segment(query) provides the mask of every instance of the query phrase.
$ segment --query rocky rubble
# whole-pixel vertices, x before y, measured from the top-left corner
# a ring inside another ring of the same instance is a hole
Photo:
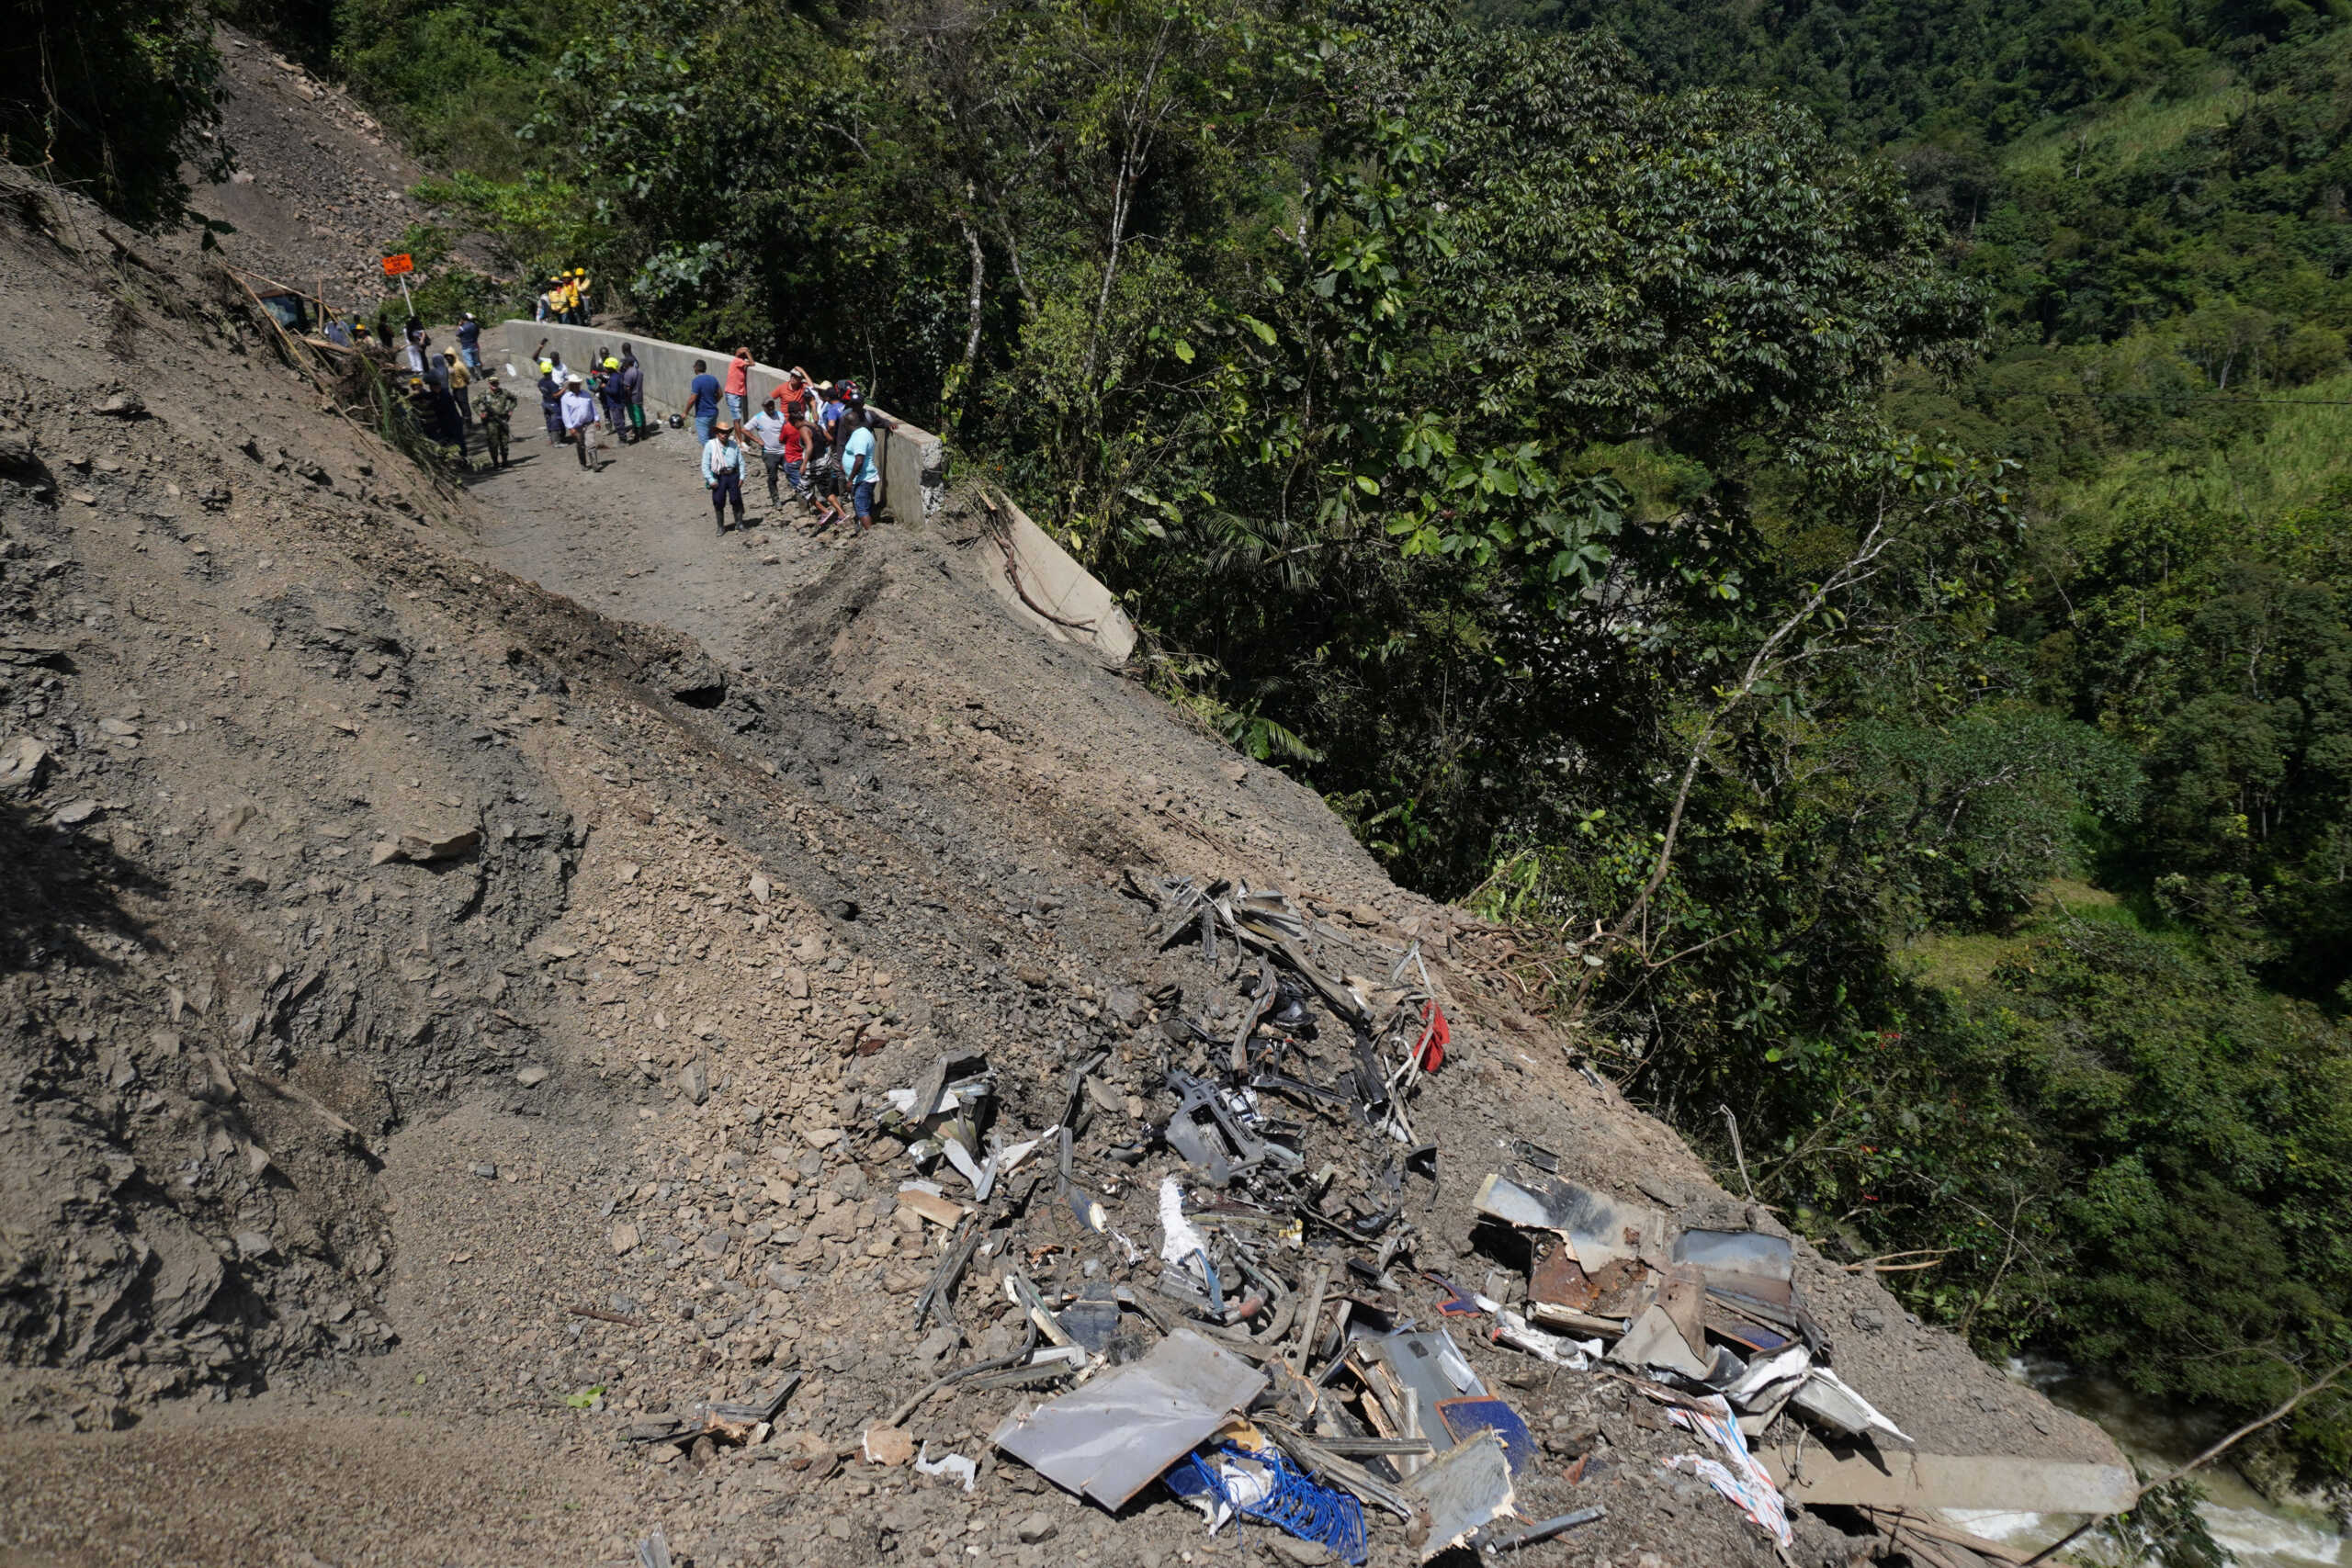
[[[426,174],[345,91],[260,40],[225,25],[216,30],[223,62],[222,123],[217,134],[232,148],[239,167],[225,185],[198,186],[193,205],[203,215],[232,227],[218,242],[232,263],[308,294],[323,286],[330,306],[372,313],[389,288],[379,258],[401,244],[411,225],[429,222],[451,231],[459,264],[490,271],[480,243],[464,233],[450,215],[418,201],[411,193]]]

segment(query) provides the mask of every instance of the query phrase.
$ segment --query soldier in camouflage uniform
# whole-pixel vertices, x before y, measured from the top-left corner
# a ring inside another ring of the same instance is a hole
[[[487,379],[485,389],[475,403],[483,434],[490,465],[496,469],[508,466],[509,443],[511,416],[517,404],[516,398],[502,387],[494,375]]]

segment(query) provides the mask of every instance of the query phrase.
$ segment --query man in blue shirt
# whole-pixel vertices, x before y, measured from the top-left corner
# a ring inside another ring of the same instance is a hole
[[[876,477],[875,467],[876,437],[872,427],[861,421],[849,435],[842,452],[841,462],[844,483],[850,491],[856,518],[861,530],[870,528]]]
[[[695,374],[690,384],[690,406],[698,445],[708,445],[718,412],[720,386],[718,379],[709,374],[706,361],[697,358],[695,362]]]
[[[480,372],[482,368],[479,355],[480,323],[471,312],[464,312],[461,317],[456,334],[460,353],[469,371]]]

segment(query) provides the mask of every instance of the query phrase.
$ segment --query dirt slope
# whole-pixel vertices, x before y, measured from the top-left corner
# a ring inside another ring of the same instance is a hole
[[[230,225],[235,231],[220,237],[220,254],[234,265],[308,294],[323,288],[332,307],[372,313],[388,293],[398,303],[399,288],[380,271],[380,259],[413,223],[434,222],[457,231],[458,261],[485,271],[488,263],[448,214],[417,201],[409,192],[427,173],[343,89],[318,78],[264,42],[223,26],[216,33],[223,62],[220,136],[234,152],[238,170],[227,183],[198,186],[192,205],[202,216]]]
[[[828,1457],[942,1368],[1014,1343],[996,1270],[976,1266],[954,1304],[964,1336],[913,1333],[911,1308],[944,1240],[894,1204],[908,1154],[874,1123],[880,1099],[951,1046],[985,1054],[1004,1074],[1007,1124],[1048,1126],[1072,1061],[1105,1050],[1111,1133],[1164,1114],[1151,993],[1215,1019],[1235,994],[1190,948],[1159,953],[1147,893],[1166,874],[1279,882],[1364,953],[1419,936],[1456,1021],[1456,1055],[1417,1113],[1442,1151],[1435,1202],[1412,1180],[1417,1266],[1469,1272],[1470,1193],[1515,1136],[1560,1151],[1563,1173],[1706,1224],[1753,1221],[1667,1131],[1590,1082],[1446,953],[1453,917],[1392,887],[1311,792],[1204,737],[1129,681],[1022,629],[986,591],[961,512],[833,548],[773,525],[743,542],[712,536],[675,436],[622,452],[597,476],[548,460],[464,494],[436,487],[340,415],[183,248],[138,241],[13,177],[0,224],[0,740],[23,765],[0,799],[0,1562],[622,1562],[654,1524],[695,1562],[1136,1562],[1238,1549],[1164,1497],[1110,1517],[988,1456],[1012,1393],[939,1398],[910,1422],[918,1439],[985,1461],[978,1490]],[[1610,1517],[1545,1560],[1760,1565],[1770,1546],[1717,1496],[1655,1462],[1691,1445],[1616,1386],[1476,1346],[1476,1363],[1544,1431],[1607,1461],[1572,1486],[1554,1465],[1523,1495],[1530,1513],[1604,1502]],[[1850,1377],[1928,1448],[2107,1460],[2108,1443],[1808,1253],[1800,1274]],[[772,1386],[799,1373],[775,1442],[700,1461],[621,1440],[631,1421]],[[1039,1283],[1069,1286],[1125,1266],[1048,1198],[1022,1234]],[[1163,1150],[1130,1172],[1088,1148],[1078,1171],[1126,1235],[1149,1239]],[[1799,1555],[1844,1562],[1845,1537],[1804,1517]],[[1387,1529],[1374,1561],[1412,1560]]]

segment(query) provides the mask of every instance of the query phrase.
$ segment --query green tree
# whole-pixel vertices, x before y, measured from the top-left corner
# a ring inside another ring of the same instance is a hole
[[[133,6],[119,0],[38,0],[16,9],[0,44],[0,145],[9,162],[27,165],[85,194],[129,223],[148,229],[179,222],[189,193],[181,166],[191,165],[201,177],[226,178],[229,151],[217,138],[219,60],[206,7],[175,0]]]

